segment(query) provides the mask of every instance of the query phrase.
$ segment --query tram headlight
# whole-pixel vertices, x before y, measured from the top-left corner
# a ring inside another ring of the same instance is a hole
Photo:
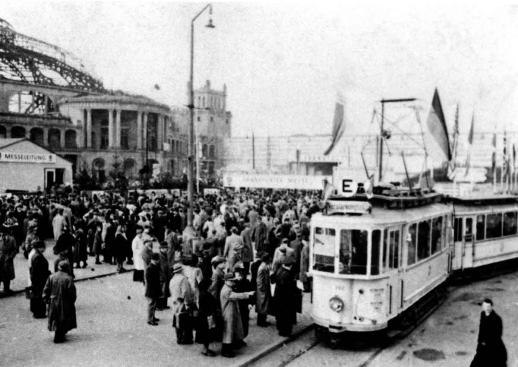
[[[329,300],[329,305],[332,310],[336,312],[341,312],[344,308],[344,303],[339,297],[335,296]]]

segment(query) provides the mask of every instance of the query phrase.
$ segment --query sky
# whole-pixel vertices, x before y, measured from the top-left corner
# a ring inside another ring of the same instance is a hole
[[[518,130],[518,5],[464,3],[370,2],[353,4],[322,1],[279,4],[272,2],[214,2],[212,18],[216,29],[204,28],[211,14],[205,12],[195,21],[194,64],[194,86],[201,87],[208,79],[216,90],[227,86],[227,107],[233,116],[232,136],[258,135],[331,134],[334,106],[339,94],[346,102],[346,134],[371,133],[380,128],[372,121],[373,109],[379,111],[381,98],[416,98],[420,119],[426,119],[435,88],[439,91],[448,126],[451,130],[458,105],[461,132],[467,133],[474,114],[476,131]],[[111,2],[77,1],[41,1],[3,0],[0,4],[0,17],[8,21],[19,32],[59,46],[80,57],[103,82],[106,87],[144,95],[172,106],[186,106],[190,56],[190,22],[206,4],[201,2],[140,1]],[[409,121],[400,129],[415,128],[415,114],[406,106],[391,106],[386,109],[387,121]]]

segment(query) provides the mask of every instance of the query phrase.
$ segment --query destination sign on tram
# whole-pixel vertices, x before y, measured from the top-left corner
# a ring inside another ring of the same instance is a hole
[[[347,201],[329,200],[328,205],[327,214],[333,214],[337,213],[346,214],[369,214],[372,208],[371,204],[367,202],[357,201]]]

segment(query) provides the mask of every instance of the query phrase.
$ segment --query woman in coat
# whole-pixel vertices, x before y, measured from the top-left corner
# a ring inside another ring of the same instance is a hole
[[[135,268],[133,276],[133,281],[138,282],[144,282],[144,270],[145,268],[144,261],[142,258],[142,251],[144,247],[144,244],[142,239],[143,231],[142,227],[136,227],[136,235],[132,242],[132,248],[134,267]]]
[[[49,266],[48,262],[43,254],[45,250],[45,243],[40,240],[33,243],[34,254],[31,258],[30,269],[30,277],[32,288],[32,292],[33,296],[30,300],[30,310],[33,314],[33,318],[46,318],[46,306],[43,300],[43,291],[50,274]]]
[[[203,349],[202,354],[206,356],[215,356],[215,352],[209,349],[209,345],[214,339],[214,332],[215,328],[209,328],[208,318],[211,317],[215,321],[216,313],[218,306],[217,302],[208,290],[208,289],[212,282],[208,279],[203,279],[199,285],[199,306],[198,313],[195,320],[195,325],[196,333],[195,342],[203,345]]]
[[[48,327],[49,331],[55,331],[54,343],[59,343],[64,341],[64,337],[67,332],[77,327],[77,323],[75,306],[75,302],[77,297],[76,290],[72,277],[68,274],[70,270],[69,262],[63,261],[58,264],[58,272],[51,275],[47,281],[43,292],[44,296],[44,301],[49,304]]]
[[[126,259],[128,243],[129,242],[126,236],[126,225],[120,225],[117,229],[113,243],[113,247],[115,258],[117,265],[117,272],[124,272],[127,270],[123,268],[123,263]]]
[[[272,307],[271,302],[270,272],[270,256],[265,253],[262,258],[262,262],[258,270],[256,283],[257,281],[256,292],[257,290],[256,303],[257,321],[257,325],[261,327],[266,327],[270,324],[267,321],[267,315],[272,313],[271,310]]]
[[[297,299],[297,289],[296,282],[294,278],[294,274],[291,270],[295,261],[292,257],[285,257],[282,266],[278,271],[274,297],[274,307],[277,324],[277,328],[280,336],[287,337],[291,335],[293,325],[296,323],[296,313],[297,307],[296,303]]]
[[[221,291],[220,298],[223,320],[223,335],[221,355],[230,358],[234,357],[233,346],[239,346],[246,345],[243,340],[244,338],[244,333],[238,302],[236,301],[247,299],[255,293],[252,292],[237,293],[233,291],[236,279],[232,273],[226,273],[224,279],[225,283]]]

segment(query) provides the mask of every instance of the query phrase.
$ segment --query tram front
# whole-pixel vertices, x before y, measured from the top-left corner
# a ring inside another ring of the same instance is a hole
[[[326,214],[316,214],[311,219],[310,260],[310,273],[313,279],[312,310],[312,317],[315,323],[333,333],[339,333],[347,331],[364,332],[380,330],[386,328],[390,315],[390,298],[396,297],[391,286],[391,276],[396,277],[398,272],[382,271],[382,267],[387,267],[389,262],[397,264],[400,251],[399,238],[389,234],[388,228],[397,228],[393,217],[375,215],[370,204],[366,202],[342,201],[334,202],[330,201]]]

